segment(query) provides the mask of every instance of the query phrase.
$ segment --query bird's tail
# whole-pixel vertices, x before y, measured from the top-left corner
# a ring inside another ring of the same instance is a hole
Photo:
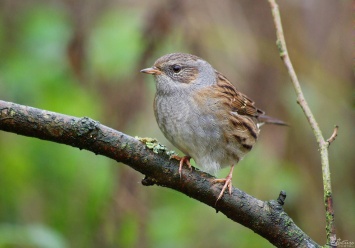
[[[280,120],[276,118],[265,115],[259,115],[258,118],[258,122],[259,120],[260,124],[273,124],[278,125],[289,126],[288,124],[283,121]]]

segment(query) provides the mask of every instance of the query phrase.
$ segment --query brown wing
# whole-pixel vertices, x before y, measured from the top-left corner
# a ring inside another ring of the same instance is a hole
[[[250,150],[256,141],[259,133],[259,129],[257,124],[259,115],[263,115],[263,112],[254,106],[254,102],[240,92],[221,74],[216,71],[217,84],[204,88],[195,92],[194,99],[199,106],[204,105],[208,106],[200,109],[202,114],[211,115],[211,112],[219,123],[213,125],[218,126],[223,133],[222,136],[227,144],[233,144],[229,148],[233,154],[240,157],[246,152]]]
[[[231,84],[227,78],[217,71],[216,70],[217,78],[217,86],[222,94],[229,99],[230,103],[230,107],[232,112],[236,112],[240,115],[248,115],[252,117],[257,117],[264,114],[264,111],[263,111],[259,109],[254,106],[254,101],[253,101],[245,95],[238,91],[235,86]]]
[[[245,95],[238,91],[235,86],[231,84],[227,78],[217,71],[216,70],[217,78],[217,87],[226,97],[230,99],[230,105],[231,111],[238,113],[240,115],[245,115],[250,116],[256,118],[258,123],[264,123],[280,125],[288,125],[288,124],[276,118],[265,115],[265,112],[261,110],[254,106],[254,101],[253,101]]]
[[[217,80],[217,84],[210,86],[196,92],[194,96],[195,101],[200,105],[206,105],[210,106],[206,110],[208,115],[212,111],[215,115],[223,123],[227,126],[226,131],[232,126],[236,133],[231,133],[232,136],[236,138],[248,140],[247,144],[251,145],[256,139],[259,131],[257,124],[263,122],[283,125],[282,121],[275,122],[276,118],[268,121],[269,117],[264,115],[263,111],[254,106],[254,102],[248,97],[237,90],[235,86],[231,84],[225,76],[216,71]],[[249,140],[251,136],[254,141]]]

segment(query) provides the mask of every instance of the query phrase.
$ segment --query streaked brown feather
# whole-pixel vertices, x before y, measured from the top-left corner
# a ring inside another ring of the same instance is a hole
[[[265,123],[270,124],[283,125],[287,126],[288,124],[276,118],[265,115],[264,111],[256,107],[255,106],[255,102],[245,95],[239,91],[237,89],[226,77],[217,71],[216,70],[217,80],[217,86],[223,88],[222,92],[226,97],[230,99],[230,103],[229,103],[231,111],[236,112],[240,115],[245,115],[256,118],[258,123]]]
[[[230,81],[223,75],[217,71],[216,70],[217,80],[217,85],[214,87],[221,87],[223,95],[224,94],[228,99],[229,97],[230,103],[231,111],[236,112],[241,115],[248,115],[252,117],[257,117],[264,114],[264,112],[253,105],[256,104],[252,100],[242,93],[238,91],[234,85],[230,83]]]
[[[283,124],[285,123],[275,118],[264,115],[264,111],[257,108],[252,100],[242,93],[238,91],[236,87],[223,75],[216,70],[217,84],[207,87],[200,91],[196,92],[195,100],[199,101],[198,105],[210,105],[217,118],[219,118],[221,123],[225,123],[225,129],[223,129],[228,140],[233,139],[237,141],[240,145],[240,149],[246,152],[250,150],[255,142],[256,142],[259,131],[258,123],[269,123],[285,125]],[[230,127],[233,131],[231,132]]]
[[[245,152],[250,150],[257,139],[259,133],[259,129],[257,126],[257,119],[259,115],[263,114],[263,112],[254,106],[254,102],[246,96],[238,91],[235,86],[231,84],[225,76],[216,71],[217,81],[216,85],[209,86],[197,92],[194,98],[198,103],[198,105],[207,105],[210,107],[206,109],[207,113],[213,112],[219,121],[225,136],[230,140],[235,140],[235,143],[240,144],[239,149]]]

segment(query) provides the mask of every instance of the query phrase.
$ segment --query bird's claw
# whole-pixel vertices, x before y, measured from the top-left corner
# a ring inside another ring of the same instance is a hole
[[[172,158],[180,161],[179,166],[179,174],[181,179],[182,173],[182,167],[185,162],[186,164],[190,170],[191,172],[192,170],[192,166],[190,162],[191,157],[190,156],[186,156],[180,157],[176,155],[173,155],[169,158],[172,159]]]

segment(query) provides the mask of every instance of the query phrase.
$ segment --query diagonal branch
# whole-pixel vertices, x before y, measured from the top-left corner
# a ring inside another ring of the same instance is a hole
[[[181,180],[178,171],[178,163],[175,159],[170,160],[163,146],[156,144],[150,139],[137,139],[112,129],[86,117],[78,118],[21,105],[0,100],[0,130],[64,144],[93,152],[124,163],[145,175],[142,184],[148,186],[155,185],[171,188],[214,208],[232,220],[241,224],[251,229],[278,247],[320,247],[296,225],[293,221],[284,211],[282,207],[285,201],[286,193],[282,190],[277,200],[261,201],[236,188],[232,190],[232,195],[225,194],[215,208],[215,202],[220,190],[219,185],[213,184],[213,177],[196,169],[190,171],[184,167]]]
[[[287,49],[282,27],[280,14],[278,6],[275,0],[268,0],[270,4],[276,30],[277,39],[276,43],[279,50],[280,56],[286,67],[297,95],[297,102],[301,107],[315,135],[319,148],[321,159],[323,180],[324,196],[324,201],[326,213],[326,226],[327,244],[335,248],[336,236],[334,218],[333,202],[332,197],[331,181],[329,164],[328,153],[329,144],[334,141],[338,131],[338,125],[334,130],[333,135],[326,142],[323,136],[318,124],[304,96],[295,71],[291,62]]]

